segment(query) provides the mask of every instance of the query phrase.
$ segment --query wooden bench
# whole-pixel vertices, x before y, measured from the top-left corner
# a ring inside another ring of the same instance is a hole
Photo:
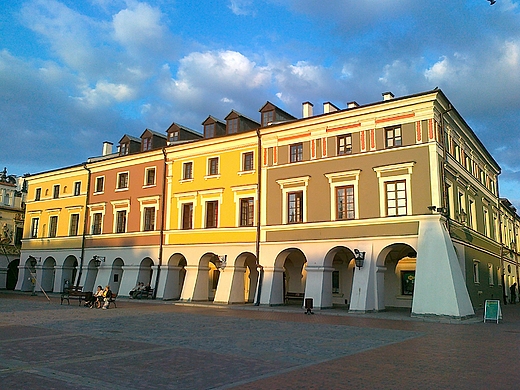
[[[117,293],[112,293],[112,296],[109,298],[107,307],[108,309],[113,302],[114,306],[114,307],[118,308],[117,307],[116,303]]]
[[[153,294],[154,290],[155,289],[151,288],[148,290],[143,290],[139,291],[134,294],[134,299],[149,299],[153,298]]]
[[[289,301],[293,301],[303,302],[304,297],[304,293],[296,292],[286,292],[285,297],[285,302],[288,303]]]
[[[66,289],[61,293],[61,298],[60,296],[61,301],[60,304],[62,304],[65,299],[69,305],[70,303],[70,299],[77,299],[79,303],[79,306],[81,306],[82,301],[88,301],[92,296],[92,292],[83,292],[82,290],[83,286],[78,286],[74,287],[70,287]]]

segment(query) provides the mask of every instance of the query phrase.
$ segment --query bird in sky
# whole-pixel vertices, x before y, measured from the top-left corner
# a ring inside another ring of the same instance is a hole
[[[496,2],[496,0],[486,0],[490,2],[490,5],[494,5]]]

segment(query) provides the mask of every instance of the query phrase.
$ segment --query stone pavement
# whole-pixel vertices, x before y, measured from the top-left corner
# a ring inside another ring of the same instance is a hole
[[[42,296],[33,297],[27,294],[0,291],[0,389],[293,389],[520,389],[520,305],[503,306],[504,319],[499,324],[482,322],[482,312],[475,319],[454,324],[413,319],[404,311],[359,315],[350,315],[342,310],[317,311],[315,315],[304,315],[302,309],[294,306],[273,308],[246,306],[220,306],[208,304],[175,304],[171,302],[118,300],[117,308],[106,310],[87,309],[72,301],[70,305],[60,305],[59,295],[52,295],[50,303]]]

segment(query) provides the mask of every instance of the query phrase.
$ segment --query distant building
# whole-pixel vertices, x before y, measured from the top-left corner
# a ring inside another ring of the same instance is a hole
[[[461,319],[472,315],[489,299],[507,299],[510,286],[518,280],[518,230],[520,219],[509,202],[498,195],[499,166],[442,92],[437,89],[396,99],[392,93],[383,93],[383,100],[363,106],[351,101],[344,110],[328,102],[323,104],[323,113],[316,114],[310,101],[302,105],[303,118],[298,119],[268,102],[261,108],[259,123],[233,110],[222,120],[209,115],[203,123],[203,135],[174,122],[163,135],[147,129],[138,138],[126,134],[119,142],[117,153],[112,153],[110,142],[104,144],[102,156],[91,158],[84,164],[29,176],[29,188],[20,272],[34,271],[44,290],[61,291],[66,280],[91,291],[95,285],[109,285],[123,297],[139,282],[150,283],[157,298],[269,305],[300,304],[311,297],[315,308],[324,309],[339,305],[355,312],[379,311],[394,307],[410,308],[413,316],[444,316]],[[31,287],[22,276],[16,289],[27,290]]]
[[[6,167],[0,173],[0,289],[14,289],[17,282],[21,243],[23,232],[24,214],[26,190],[25,185],[24,178],[13,175],[8,175]]]

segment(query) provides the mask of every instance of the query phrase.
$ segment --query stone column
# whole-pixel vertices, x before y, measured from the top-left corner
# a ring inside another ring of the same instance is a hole
[[[320,266],[306,266],[307,278],[305,292],[305,298],[312,298],[314,308],[319,309],[332,307],[332,273],[335,268]]]
[[[264,271],[263,284],[261,294],[260,304],[271,305],[284,305],[283,279],[283,275],[284,269],[281,267],[263,267]]]

